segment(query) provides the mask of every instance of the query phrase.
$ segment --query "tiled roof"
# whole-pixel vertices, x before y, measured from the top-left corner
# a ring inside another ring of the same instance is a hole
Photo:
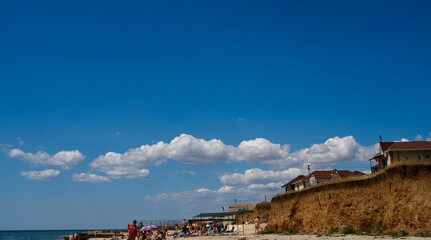
[[[331,179],[334,174],[337,173],[339,174],[341,178],[345,178],[353,176],[360,176],[364,175],[364,173],[357,171],[352,172],[347,170],[339,170],[333,169],[335,170],[316,171],[313,172],[309,175],[308,175],[306,179],[308,180],[313,176],[314,176],[316,180],[324,180]]]
[[[334,169],[332,170],[326,170],[314,171],[310,174],[306,176],[302,175],[300,175],[290,181],[284,185],[283,184],[282,188],[287,187],[296,183],[297,182],[304,180],[308,180],[312,177],[314,176],[316,180],[328,180],[332,178],[333,174],[337,173],[339,174],[341,178],[346,178],[354,176],[359,176],[366,175],[360,171],[356,171],[352,172],[347,170],[338,170]]]
[[[290,181],[281,187],[283,188],[289,185],[293,184],[298,181],[306,177],[303,175],[298,175],[298,176]]]
[[[411,142],[392,142],[392,144],[383,151],[398,150],[402,150],[421,149],[431,149],[431,141],[415,141]]]
[[[309,175],[305,178],[308,180],[313,176],[314,176],[316,180],[331,179],[332,175],[334,174],[336,170],[335,169],[333,170],[316,171],[314,171]]]
[[[424,149],[430,149],[431,151],[431,141],[413,141],[411,142],[380,142],[380,148],[381,148],[383,152],[394,150],[405,150]],[[370,160],[375,158],[381,156],[380,153],[376,153]]]
[[[391,146],[394,142],[380,142],[380,146],[384,153],[384,150],[385,152],[387,148]]]

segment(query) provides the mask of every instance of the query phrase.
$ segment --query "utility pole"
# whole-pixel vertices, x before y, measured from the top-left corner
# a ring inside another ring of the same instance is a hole
[[[313,165],[307,165],[308,171],[309,176],[311,174],[310,171],[311,169],[309,168]]]

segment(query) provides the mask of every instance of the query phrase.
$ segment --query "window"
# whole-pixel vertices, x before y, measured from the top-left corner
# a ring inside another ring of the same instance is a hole
[[[431,156],[429,155],[425,155],[424,158],[430,158]]]
[[[409,160],[409,156],[405,155],[404,158],[405,160]]]
[[[422,155],[418,155],[417,158],[419,159],[423,159],[425,157]]]

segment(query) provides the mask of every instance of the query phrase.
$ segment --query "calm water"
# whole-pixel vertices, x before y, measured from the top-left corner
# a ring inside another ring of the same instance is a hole
[[[56,240],[62,238],[66,236],[69,236],[70,233],[81,232],[87,232],[90,230],[34,230],[32,231],[0,231],[0,240]]]

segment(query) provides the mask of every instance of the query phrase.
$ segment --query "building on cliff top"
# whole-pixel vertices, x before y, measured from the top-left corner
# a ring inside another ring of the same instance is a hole
[[[385,168],[390,165],[402,161],[408,161],[417,160],[430,159],[431,155],[431,141],[415,141],[411,142],[380,142],[379,147],[379,152],[373,156],[370,160],[371,169],[371,173],[375,173],[381,169]],[[372,166],[372,160],[374,160],[374,166]]]
[[[293,190],[298,191],[319,183],[324,182],[331,180],[338,179],[343,179],[356,176],[360,176],[364,175],[364,173],[357,171],[352,172],[347,170],[338,170],[334,169],[332,170],[328,170],[314,171],[310,174],[306,176],[300,175],[290,181],[281,187],[287,192]]]

